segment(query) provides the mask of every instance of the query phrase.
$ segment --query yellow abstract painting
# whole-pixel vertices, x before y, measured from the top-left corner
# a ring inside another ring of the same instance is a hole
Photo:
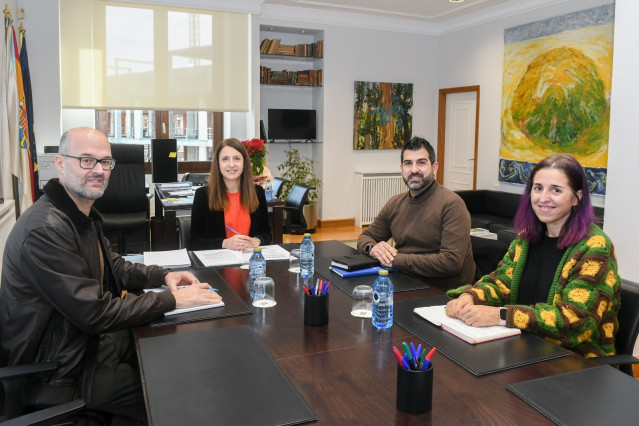
[[[530,171],[538,161],[554,153],[567,153],[573,155],[586,168],[593,193],[605,193],[605,175],[607,164],[614,25],[614,6],[609,5],[505,30],[504,64],[501,121],[500,181],[524,184]]]

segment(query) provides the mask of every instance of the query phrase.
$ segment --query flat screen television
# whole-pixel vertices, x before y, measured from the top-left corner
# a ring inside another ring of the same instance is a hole
[[[268,109],[268,137],[272,140],[288,140],[311,141],[317,139],[316,124],[316,110],[292,109]]]

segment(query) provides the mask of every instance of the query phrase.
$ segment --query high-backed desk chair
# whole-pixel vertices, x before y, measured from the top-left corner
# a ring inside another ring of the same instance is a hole
[[[279,198],[283,189],[283,184],[287,182],[289,182],[289,180],[279,177],[273,177],[272,192],[272,196],[276,198]]]
[[[116,160],[116,164],[110,175],[109,183],[103,196],[95,201],[94,205],[104,218],[103,228],[107,237],[112,238],[117,237],[117,252],[125,255],[128,251],[126,244],[126,237],[137,234],[144,240],[140,251],[148,250],[149,244],[149,230],[150,206],[145,181],[144,146],[117,143],[111,145],[112,156]]]
[[[284,223],[284,232],[289,233],[302,233],[307,232],[307,224],[303,213],[303,209],[308,197],[309,191],[316,188],[300,184],[294,183],[284,203],[283,209],[285,214]]]
[[[191,216],[177,216],[179,236],[180,246],[181,249],[186,248],[187,250],[191,250]]]
[[[618,367],[622,371],[628,374],[632,375],[632,364],[639,364],[639,359],[633,356],[633,350],[639,334],[639,284],[624,280],[622,280],[620,297],[621,301],[621,306],[618,315],[619,329],[615,337],[615,343],[617,355],[613,356],[605,356],[592,359],[601,364],[606,364]]]

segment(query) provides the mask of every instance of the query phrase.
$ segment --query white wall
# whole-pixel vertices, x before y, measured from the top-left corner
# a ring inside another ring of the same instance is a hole
[[[637,164],[639,157],[639,147],[637,143],[637,114],[634,105],[639,96],[639,87],[637,83],[637,69],[639,62],[637,51],[639,44],[639,27],[636,22],[636,18],[639,14],[639,3],[635,0],[617,0],[616,3],[611,116],[610,125],[610,149],[608,161],[608,183],[605,204],[606,211],[604,229],[616,246],[621,277],[639,283],[639,264],[636,245],[639,240],[639,226],[636,215],[639,211],[639,200],[637,186],[639,179],[639,168]],[[639,348],[635,348],[635,353],[639,353]]]
[[[519,193],[523,192],[523,186],[498,182],[498,173],[501,117],[500,119],[504,46],[504,29],[576,11],[611,3],[611,0],[584,0],[582,1],[568,1],[555,6],[542,8],[531,12],[509,17],[446,35],[440,36],[439,77],[439,88],[446,88],[473,85],[480,85],[480,113],[477,185],[477,189],[494,189]],[[603,206],[605,197],[593,195],[593,204]]]
[[[29,64],[34,104],[34,129],[38,151],[42,152],[45,145],[58,145],[62,132],[60,79],[58,1],[28,0],[18,0],[18,7],[23,8],[25,12],[24,26],[26,31]]]

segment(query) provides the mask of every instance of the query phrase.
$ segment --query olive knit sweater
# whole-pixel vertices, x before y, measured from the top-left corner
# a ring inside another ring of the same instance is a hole
[[[575,245],[568,247],[557,268],[546,302],[529,306],[517,305],[520,280],[526,264],[529,242],[520,238],[513,241],[496,271],[481,278],[476,284],[464,286],[447,292],[448,297],[455,298],[466,292],[472,296],[475,304],[498,306],[508,305],[507,326],[516,328],[539,335],[549,341],[570,349],[586,357],[591,357],[615,354],[614,337],[618,328],[617,314],[620,306],[620,289],[621,279],[617,272],[616,253],[610,240],[600,227],[593,224],[589,230],[588,236]]]

